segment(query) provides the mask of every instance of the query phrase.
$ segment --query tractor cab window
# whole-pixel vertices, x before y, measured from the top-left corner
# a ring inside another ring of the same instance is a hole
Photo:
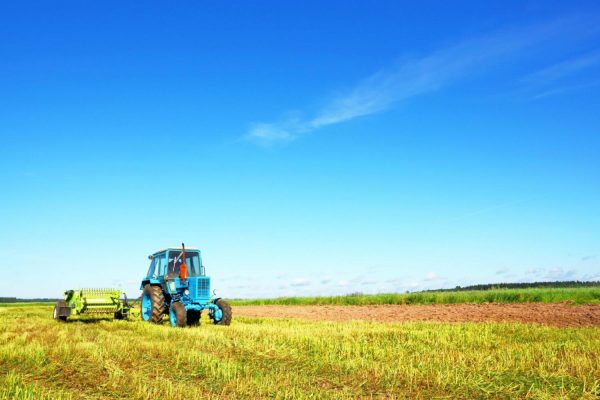
[[[198,252],[190,251],[191,252],[186,251],[186,258],[185,262],[187,266],[188,276],[192,277],[201,275],[200,257]],[[168,270],[168,274],[171,276],[178,276],[180,272],[180,268],[183,263],[182,255],[182,251],[169,251]]]
[[[156,258],[152,258],[150,266],[148,272],[146,276],[148,277],[152,277],[156,278],[157,277],[156,270],[156,266],[157,260]]]
[[[166,273],[167,267],[166,269],[167,264],[166,259],[166,253],[162,253],[160,254],[155,256],[153,261],[157,261],[156,262],[154,273],[154,276],[158,278],[164,276]]]
[[[186,264],[188,268],[188,275],[193,277],[194,276],[198,276],[203,275],[201,264],[200,256],[198,252],[186,252]]]
[[[170,277],[175,277],[179,275],[180,269],[182,262],[180,255],[181,255],[181,252],[176,252],[170,251],[169,253],[168,260],[168,264],[167,275]]]

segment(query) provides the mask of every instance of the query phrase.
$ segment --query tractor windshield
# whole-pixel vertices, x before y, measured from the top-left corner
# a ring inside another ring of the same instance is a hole
[[[186,251],[186,258],[185,262],[187,266],[188,276],[192,277],[196,276],[200,276],[202,272],[200,261],[200,257],[198,252],[190,251]],[[180,268],[183,262],[182,257],[182,251],[169,251],[168,270],[169,275],[178,275],[180,271]]]

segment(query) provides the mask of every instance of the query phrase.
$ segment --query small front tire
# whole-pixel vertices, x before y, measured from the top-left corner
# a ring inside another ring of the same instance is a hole
[[[212,311],[210,315],[212,320],[214,324],[219,325],[230,325],[232,318],[232,309],[229,303],[222,299],[218,299],[214,301],[214,304],[218,306],[221,312],[221,315],[215,315],[218,314],[211,310]]]

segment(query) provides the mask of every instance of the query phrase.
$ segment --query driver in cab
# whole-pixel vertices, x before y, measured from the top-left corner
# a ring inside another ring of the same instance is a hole
[[[180,252],[177,256],[169,257],[167,276],[170,278],[175,278],[179,276],[180,274],[181,265],[183,264],[183,260],[182,259],[181,254]]]

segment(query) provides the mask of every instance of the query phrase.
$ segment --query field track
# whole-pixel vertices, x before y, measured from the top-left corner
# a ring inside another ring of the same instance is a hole
[[[234,307],[234,315],[248,317],[295,318],[310,320],[328,320],[333,321],[356,320],[369,320],[383,322],[427,321],[452,322],[483,322],[487,321],[508,322],[537,323],[562,327],[600,326],[600,305],[573,305],[566,302],[561,303],[531,303],[509,304],[447,304],[425,305],[369,305],[365,306],[329,305],[314,305],[300,306],[288,305],[238,306]]]

